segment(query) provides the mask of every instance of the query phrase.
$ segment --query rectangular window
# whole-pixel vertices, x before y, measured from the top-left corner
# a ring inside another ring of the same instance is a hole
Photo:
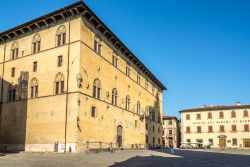
[[[191,139],[188,139],[185,141],[190,142],[191,142]]]
[[[224,118],[224,113],[222,112],[219,113],[219,117],[220,119]]]
[[[63,58],[61,54],[59,57],[58,55],[58,64],[57,62],[59,68],[60,67],[62,66]]]
[[[208,126],[208,132],[211,133],[213,132],[213,127],[212,126]]]
[[[197,126],[197,133],[201,133],[201,126]]]
[[[101,55],[101,50],[102,46],[99,40],[100,39],[95,38],[94,43],[94,50],[97,54]]]
[[[172,135],[172,130],[169,130],[169,134]]]
[[[248,116],[248,111],[246,110],[245,109],[243,117],[248,117],[249,115]]]
[[[171,119],[170,121],[169,119],[168,124],[171,125],[173,124]]]
[[[94,117],[95,119],[96,115],[96,107],[92,107],[91,112],[91,117]]]
[[[148,90],[148,84],[149,86],[148,81],[149,80],[146,80],[145,85],[145,89]]]
[[[112,58],[112,63],[114,67],[117,67],[118,65],[118,58],[116,54],[114,52]]]
[[[137,74],[137,84],[141,85],[140,84],[141,82],[141,78],[140,74]]]
[[[66,44],[66,33],[63,33],[63,36],[62,45]]]
[[[37,61],[33,62],[33,72],[36,72],[37,70]]]
[[[208,139],[209,143],[213,146],[213,139]]]
[[[201,118],[201,114],[197,114],[196,117],[197,120],[200,120]]]
[[[186,120],[190,120],[190,114],[186,114]]]
[[[15,68],[11,68],[11,77],[15,77]]]
[[[129,65],[127,65],[126,68],[126,74],[129,78],[130,76],[130,70],[131,70]]]
[[[232,144],[233,146],[237,146],[237,138],[233,138],[232,140]]]
[[[231,117],[234,118],[236,118],[236,112],[234,111],[231,112]]]
[[[55,94],[59,94],[59,82],[56,82]]]
[[[190,133],[190,127],[186,127],[186,133]]]
[[[153,127],[153,133],[154,131],[154,125]]]
[[[232,132],[236,132],[237,128],[236,130],[236,125],[232,125]]]
[[[244,126],[244,131],[247,132],[249,131],[249,125],[247,124],[245,125]]]
[[[224,125],[220,125],[220,132],[224,132]]]
[[[212,119],[212,113],[209,112],[208,115],[208,119]]]

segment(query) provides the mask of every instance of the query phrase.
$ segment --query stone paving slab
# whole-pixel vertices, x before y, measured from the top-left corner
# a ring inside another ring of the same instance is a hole
[[[211,152],[196,151],[186,150],[175,150],[175,155],[169,154],[169,150],[128,150],[124,151],[117,151],[114,153],[107,153],[85,154],[81,153],[69,154],[39,153],[22,153],[8,154],[5,156],[0,157],[0,167],[130,167],[162,167],[207,167],[250,167],[250,156],[246,155],[242,155],[226,154]]]

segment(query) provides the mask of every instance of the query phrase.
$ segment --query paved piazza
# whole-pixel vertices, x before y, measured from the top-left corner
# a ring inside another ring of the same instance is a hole
[[[198,151],[176,150],[174,155],[168,154],[169,150],[157,150],[153,151],[149,150],[129,150],[125,151],[118,151],[114,153],[83,154],[84,153],[66,154],[40,153],[19,153],[7,154],[4,156],[0,156],[0,167],[109,167],[128,167],[126,166],[141,167],[147,166],[154,167],[197,167],[239,167],[237,166],[246,167],[250,167],[250,151],[243,150],[217,151]]]

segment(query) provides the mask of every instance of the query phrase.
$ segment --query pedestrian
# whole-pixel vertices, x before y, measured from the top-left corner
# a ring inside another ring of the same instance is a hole
[[[170,153],[173,154],[174,154],[174,148],[172,144],[170,147]]]

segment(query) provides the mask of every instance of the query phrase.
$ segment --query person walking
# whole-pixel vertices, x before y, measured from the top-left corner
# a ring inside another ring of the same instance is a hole
[[[172,144],[170,147],[170,153],[173,154],[174,154],[174,148]]]

